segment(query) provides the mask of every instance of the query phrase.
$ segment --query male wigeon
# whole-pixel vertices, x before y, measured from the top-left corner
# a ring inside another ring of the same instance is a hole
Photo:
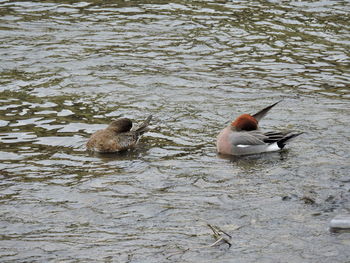
[[[289,131],[283,132],[274,131],[264,132],[260,131],[258,127],[259,122],[268,112],[268,111],[281,101],[279,101],[263,109],[254,115],[246,114],[242,114],[228,126],[221,131],[217,138],[217,142],[216,144],[218,153],[228,155],[240,155],[257,154],[267,152],[277,151],[283,149],[289,140],[301,134]]]

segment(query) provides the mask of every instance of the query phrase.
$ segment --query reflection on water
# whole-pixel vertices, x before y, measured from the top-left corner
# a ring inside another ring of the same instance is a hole
[[[165,4],[160,1],[88,1],[84,2],[60,1],[0,1],[0,56],[1,60],[0,99],[0,199],[2,212],[0,216],[0,261],[58,261],[155,262],[272,262],[278,258],[284,262],[343,262],[350,256],[347,246],[349,237],[347,233],[334,235],[327,231],[328,221],[339,212],[349,212],[349,132],[349,17],[350,6],[347,1],[304,1],[290,2],[270,1],[177,1]],[[290,129],[304,131],[284,152],[238,158],[223,158],[215,153],[215,137],[222,128],[240,113],[253,113],[281,98],[285,100],[270,112],[261,125],[266,129]],[[122,154],[92,154],[85,151],[85,143],[92,132],[105,127],[111,120],[124,116],[140,122],[149,114],[153,114],[152,131],[144,135],[136,149]],[[220,247],[195,249],[215,242],[205,222],[219,226],[233,235],[232,248]]]

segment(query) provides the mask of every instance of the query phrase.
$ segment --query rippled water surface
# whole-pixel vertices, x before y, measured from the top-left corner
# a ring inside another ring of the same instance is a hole
[[[347,262],[350,256],[350,233],[331,234],[328,230],[328,222],[338,213],[350,213],[350,133],[350,58],[350,5],[347,1],[222,1],[103,1],[0,1],[0,147],[0,262],[327,262]],[[225,159],[215,153],[215,138],[219,131],[238,115],[245,112],[254,113],[281,98],[285,99],[274,108],[261,124],[264,129],[290,129],[305,132],[282,152],[234,159]],[[97,155],[86,152],[85,144],[89,135],[122,115],[141,123],[149,114],[153,115],[152,130],[143,137],[135,150],[123,154]],[[206,223],[218,226],[233,236],[231,249],[225,244],[209,247],[215,240]]]

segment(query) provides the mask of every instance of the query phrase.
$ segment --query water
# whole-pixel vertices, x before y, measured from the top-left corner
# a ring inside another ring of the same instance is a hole
[[[26,1],[0,1],[1,76],[0,95],[0,185],[1,212],[0,217],[0,261],[5,262],[286,262],[346,262],[350,255],[350,233],[331,234],[327,229],[329,222],[337,213],[350,213],[349,135],[350,121],[349,18],[350,4],[346,1],[176,1],[167,4],[160,1],[46,1],[42,3]],[[261,124],[264,129],[289,129],[305,132],[283,152],[233,159],[222,158],[215,153],[215,138],[219,131],[238,115],[245,112],[253,113],[282,98],[283,102],[276,106]],[[152,131],[143,136],[138,148],[125,154],[99,155],[86,153],[84,144],[93,132],[106,126],[110,120],[123,116],[141,122],[149,114],[153,114]],[[215,240],[206,223],[217,225],[233,236],[231,249],[225,244],[208,248]]]

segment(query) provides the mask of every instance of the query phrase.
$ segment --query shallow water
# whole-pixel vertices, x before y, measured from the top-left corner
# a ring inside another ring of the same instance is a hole
[[[350,213],[349,130],[350,117],[349,18],[350,4],[346,1],[175,1],[166,5],[161,1],[46,1],[42,3],[26,1],[0,1],[1,80],[0,91],[0,203],[0,261],[5,262],[51,261],[79,262],[345,262],[350,256],[350,233],[331,234],[327,229],[329,222],[337,213]],[[285,99],[270,112],[261,125],[264,129],[289,129],[306,132],[280,153],[228,159],[216,155],[215,138],[219,131],[240,113],[254,113],[281,98]],[[123,116],[141,122],[149,114],[153,114],[152,130],[142,138],[137,149],[123,154],[103,155],[86,153],[84,145],[91,133],[106,126],[110,120]],[[226,245],[202,248],[216,241],[206,223],[216,225],[232,235],[231,248]]]

